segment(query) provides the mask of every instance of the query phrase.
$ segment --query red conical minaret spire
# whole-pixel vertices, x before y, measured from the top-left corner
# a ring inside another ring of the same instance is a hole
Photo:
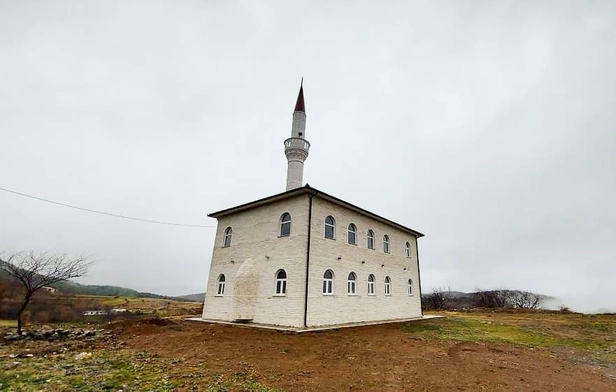
[[[295,109],[292,115],[293,119],[291,133],[291,137],[284,141],[285,153],[288,162],[287,177],[287,191],[298,188],[303,187],[303,174],[304,162],[308,156],[310,144],[305,138],[306,118],[303,90],[303,77],[302,80],[298,97],[296,102]]]
[[[304,112],[305,114],[305,108],[303,90],[303,77],[301,80],[300,88],[299,92],[294,111]]]

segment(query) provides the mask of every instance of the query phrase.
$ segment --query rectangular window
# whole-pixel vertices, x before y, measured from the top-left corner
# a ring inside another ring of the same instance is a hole
[[[286,293],[286,280],[280,279],[278,280],[277,281],[276,290],[276,294],[279,295],[285,295]]]
[[[325,219],[325,238],[332,239],[334,239],[335,233],[335,221],[333,217],[328,215]]]
[[[331,280],[325,279],[323,282],[323,294],[332,294],[333,292],[333,281]]]
[[[224,239],[223,247],[230,247],[231,245],[232,235],[230,232],[225,234]]]
[[[355,281],[348,281],[348,294],[355,294],[356,292],[356,285]]]
[[[368,282],[368,295],[374,295],[374,282]]]

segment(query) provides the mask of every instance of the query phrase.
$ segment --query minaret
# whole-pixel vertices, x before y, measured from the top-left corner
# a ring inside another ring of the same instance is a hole
[[[303,186],[303,173],[304,161],[307,160],[310,144],[305,138],[306,115],[305,111],[303,91],[303,78],[293,114],[291,137],[284,141],[285,148],[285,152],[288,162],[287,181],[286,190],[288,191]]]

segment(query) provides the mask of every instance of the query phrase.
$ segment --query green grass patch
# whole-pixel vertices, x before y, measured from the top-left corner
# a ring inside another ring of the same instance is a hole
[[[583,323],[579,326],[584,330],[588,330],[592,332],[591,333],[596,331],[603,332],[611,333],[614,332],[614,325],[603,323],[595,323],[585,322],[587,323]]]
[[[66,352],[29,358],[0,359],[0,391],[119,391],[152,391],[159,392],[179,390],[194,391],[222,391],[237,390],[253,392],[272,392],[276,391],[261,382],[252,368],[246,364],[241,364],[237,371],[219,375],[209,372],[206,364],[187,364],[181,359],[167,358],[146,352],[114,351],[101,350],[92,352],[92,356],[77,360],[77,352]]]
[[[0,319],[0,327],[11,327],[9,328],[17,327],[17,321],[15,320]]]
[[[423,339],[497,343],[511,344],[535,348],[541,348],[559,352],[563,349],[568,353],[574,352],[576,357],[606,365],[616,365],[616,318],[612,316],[546,313],[502,314],[496,313],[467,313],[447,312],[446,318],[432,319],[409,323],[402,329],[407,333],[415,335]]]
[[[569,347],[592,350],[606,348],[608,342],[603,341],[598,335],[572,337],[560,335],[554,330],[546,328],[539,324],[532,326],[509,325],[502,322],[489,320],[484,318],[466,317],[451,317],[447,318],[422,321],[411,323],[403,328],[406,332],[418,334],[427,338],[457,341],[508,343],[533,347],[543,347],[547,348],[558,347]],[[584,324],[578,326],[579,330],[592,329],[603,332],[607,330],[611,332],[611,326],[599,324],[594,325]]]
[[[0,375],[0,390],[30,391],[49,390],[109,391],[128,390],[170,391],[177,387],[179,382],[170,380],[166,372],[168,365],[165,360],[123,352],[111,352],[101,351],[86,359],[76,359],[74,353],[43,357],[17,359],[6,364],[4,370]]]
[[[416,321],[411,323],[404,327],[404,330],[407,332],[420,333],[432,331],[442,331],[442,326],[431,323],[427,321]]]

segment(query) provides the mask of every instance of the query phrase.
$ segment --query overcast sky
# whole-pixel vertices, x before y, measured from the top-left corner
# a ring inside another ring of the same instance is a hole
[[[209,228],[174,227],[124,220],[66,208],[0,191],[0,250],[7,252],[35,249],[89,254],[98,261],[81,283],[118,285],[162,294],[177,295],[204,291],[211,257],[216,221],[205,214],[286,190],[286,163],[282,141],[290,136],[292,111],[303,75],[307,116],[306,137],[312,145],[303,180],[317,188],[427,234],[419,241],[423,291],[442,286],[465,292],[479,288],[516,288],[557,296],[565,304],[578,310],[616,309],[616,1],[409,1],[355,2],[221,1],[0,1],[0,187],[86,208],[156,220],[213,226]]]

